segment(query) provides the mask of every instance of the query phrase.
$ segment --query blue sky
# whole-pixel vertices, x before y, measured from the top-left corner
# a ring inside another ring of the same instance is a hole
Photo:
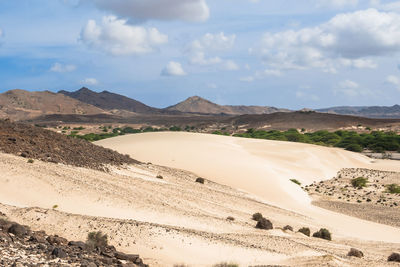
[[[198,95],[220,104],[264,105],[299,109],[305,107],[315,108],[342,105],[391,105],[400,103],[400,1],[354,0],[160,0],[0,0],[0,93],[15,88],[30,90],[76,90],[84,86],[96,91],[106,90],[126,95],[156,107],[166,107],[193,95]]]

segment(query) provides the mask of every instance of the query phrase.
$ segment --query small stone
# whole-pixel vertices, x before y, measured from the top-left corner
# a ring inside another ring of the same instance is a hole
[[[52,255],[58,258],[63,258],[67,257],[67,253],[62,249],[60,248],[56,248],[52,251],[51,255]]]

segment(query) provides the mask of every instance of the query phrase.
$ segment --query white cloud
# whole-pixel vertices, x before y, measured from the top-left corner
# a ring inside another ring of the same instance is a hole
[[[375,69],[377,68],[377,64],[371,60],[369,59],[356,59],[352,60],[343,58],[344,59],[340,59],[340,63],[344,66],[350,66],[355,68],[364,69]]]
[[[341,88],[346,89],[355,89],[359,88],[359,84],[353,81],[350,80],[347,80],[340,82],[339,85]]]
[[[297,91],[295,95],[296,95],[296,98],[306,100],[319,101],[320,99],[319,97],[313,94],[310,94],[306,92],[302,91]]]
[[[89,20],[86,26],[82,29],[81,36],[82,42],[93,48],[103,50],[113,55],[124,55],[143,54],[151,52],[158,46],[168,42],[168,36],[161,33],[155,28],[146,28],[138,26],[132,26],[127,24],[125,20],[117,18],[113,16],[107,16],[102,18],[102,22],[99,26],[94,20]]]
[[[111,0],[92,0],[99,8],[114,12],[116,14],[123,17],[127,17],[136,20],[145,20],[149,19],[168,20],[180,20],[197,22],[198,21],[204,21],[208,19],[210,14],[209,8],[205,0]],[[88,2],[92,1],[86,0]]]
[[[51,72],[58,72],[60,73],[71,72],[75,70],[76,70],[76,66],[71,64],[66,64],[68,65],[62,64],[57,62],[52,65],[50,69]]]
[[[207,87],[212,89],[216,89],[219,87],[214,83],[209,83],[205,85],[207,86]]]
[[[83,80],[80,83],[83,85],[95,85],[99,84],[98,80],[94,78],[87,78]]]
[[[337,87],[334,91],[335,94],[345,94],[346,96],[353,97],[361,95],[369,94],[370,93],[368,90],[360,88],[360,85],[357,83],[351,80],[347,80],[340,82]]]
[[[162,70],[161,75],[166,76],[182,76],[186,75],[186,74],[181,65],[179,62],[170,61],[164,69]]]
[[[400,1],[395,1],[387,3],[381,3],[381,1],[379,0],[370,0],[370,4],[371,6],[380,10],[395,12],[395,11],[398,12],[400,11]]]
[[[218,64],[222,62],[222,59],[219,57],[212,57],[206,58],[205,53],[206,52],[200,51],[194,51],[190,56],[189,62],[192,64],[199,65],[211,65]]]
[[[249,83],[254,81],[256,79],[252,76],[247,76],[245,77],[241,77],[239,80],[243,82],[249,82]]]
[[[274,76],[279,77],[277,76],[282,76],[283,74],[280,70],[272,69],[266,69],[264,70],[255,74],[258,76]]]
[[[207,33],[200,38],[193,41],[186,47],[185,52],[189,58],[189,63],[196,65],[203,65],[203,66],[220,64],[222,69],[227,70],[238,70],[239,66],[232,60],[224,60],[220,57],[216,55],[209,55],[221,52],[221,53],[227,51],[233,47],[235,43],[236,35],[226,35],[222,32],[216,34]]]
[[[232,60],[226,60],[223,65],[223,69],[231,71],[239,70],[241,68]]]
[[[259,45],[254,48],[250,49],[251,53],[261,57],[266,64],[275,69],[301,69],[318,68],[330,72],[341,66],[351,66],[357,68],[375,68],[376,64],[368,57],[385,56],[392,55],[400,52],[400,15],[395,13],[385,12],[380,12],[374,9],[370,9],[349,13],[345,13],[337,15],[327,22],[312,28],[304,28],[297,31],[292,30],[274,33],[265,33]]]
[[[348,7],[348,6],[352,7],[357,6],[359,1],[357,0],[317,0],[317,6],[320,7],[326,7],[341,8]]]
[[[399,77],[393,75],[389,75],[386,79],[386,83],[387,82],[391,84],[396,86],[400,91],[400,78],[397,78]]]

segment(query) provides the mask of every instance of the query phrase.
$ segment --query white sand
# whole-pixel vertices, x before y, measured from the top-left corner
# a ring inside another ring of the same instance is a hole
[[[130,155],[137,160],[191,171],[209,180],[245,191],[258,197],[270,204],[309,216],[334,230],[339,236],[389,242],[399,242],[400,229],[361,220],[315,207],[311,205],[308,195],[295,184],[288,180],[294,178],[306,184],[316,181],[330,179],[342,168],[358,167],[385,170],[400,171],[400,162],[394,161],[374,161],[362,155],[340,149],[297,143],[249,139],[202,134],[162,132],[128,135],[99,141],[98,144]]]

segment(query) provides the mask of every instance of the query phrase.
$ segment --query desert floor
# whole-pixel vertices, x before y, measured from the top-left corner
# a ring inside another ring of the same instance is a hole
[[[359,219],[313,206],[310,197],[297,185],[288,180],[294,178],[305,184],[332,178],[341,168],[366,168],[382,170],[400,171],[400,163],[396,161],[374,161],[359,154],[336,149],[303,144],[256,140],[201,134],[177,133],[148,133],[118,137],[101,141],[96,144],[112,148],[143,162],[138,165],[111,169],[110,173],[39,161],[29,164],[24,158],[0,153],[0,210],[11,219],[49,233],[62,235],[69,239],[84,240],[90,231],[100,230],[109,235],[110,243],[125,252],[138,253],[152,266],[170,266],[183,263],[193,266],[209,266],[222,262],[234,262],[243,266],[267,264],[275,264],[297,266],[319,266],[324,264],[332,266],[385,266],[388,255],[399,249],[400,228]],[[299,233],[280,230],[286,225],[290,225],[296,230],[302,227],[310,227],[312,233],[324,226],[333,233],[333,242],[305,236]],[[250,219],[254,212],[260,212],[274,224],[275,229],[269,231],[254,229],[256,222]],[[346,257],[351,246],[360,249],[366,254],[363,259]],[[199,175],[207,180],[204,185],[194,182]],[[228,216],[234,217],[234,221],[226,220]],[[156,178],[160,174],[163,179]]]

